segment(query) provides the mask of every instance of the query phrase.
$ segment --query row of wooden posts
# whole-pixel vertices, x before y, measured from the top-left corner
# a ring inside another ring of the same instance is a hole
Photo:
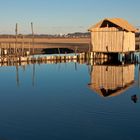
[[[82,53],[70,55],[71,54],[63,55],[44,55],[34,56],[36,55],[29,56],[31,55],[27,56],[10,56],[8,55],[4,57],[0,57],[0,64],[3,65],[3,64],[10,65],[15,65],[13,64],[18,63],[20,64],[25,62],[26,64],[35,63],[55,63],[72,62],[76,62],[85,63],[85,62],[93,64],[95,63],[96,64],[101,64],[105,62],[108,62],[110,58],[108,58],[110,57],[102,54],[96,54],[97,56],[95,57],[93,52],[89,52],[91,53]],[[129,61],[135,63],[140,63],[140,60],[136,55],[133,60],[134,61]],[[102,57],[98,59],[99,56],[103,56]],[[122,62],[126,62],[124,61],[122,60]]]
[[[48,55],[42,56],[44,55],[38,56],[33,55],[31,56],[12,56],[0,57],[0,63],[3,64],[5,63],[11,65],[9,64],[20,63],[24,62],[31,63],[41,63],[43,62],[48,63],[52,62],[50,63],[70,62],[87,62],[91,60],[91,61],[95,60],[93,58],[93,54],[91,53],[78,53],[80,54],[76,54],[70,55],[71,54],[63,55]],[[103,60],[102,58],[102,62],[105,61],[106,61],[108,60],[104,58]]]
[[[32,36],[30,41],[28,42],[24,42],[24,35],[19,35],[18,32],[18,25],[16,22],[15,33],[15,37],[14,35],[15,41],[13,42],[0,42],[0,56],[10,55],[19,56],[25,56],[27,53],[27,55],[32,54],[36,53],[35,52],[35,48],[34,44],[35,46],[34,31],[33,24],[31,21],[31,28]],[[20,41],[20,43],[18,39],[22,40]]]
[[[33,54],[33,49],[31,45],[31,42],[29,42],[25,44],[20,43],[16,44],[17,43],[0,43],[0,56],[2,57],[9,56],[7,55],[12,56],[10,55],[15,56],[25,56],[31,54]]]
[[[9,61],[14,62],[25,62],[30,61],[34,62],[39,61],[59,61],[74,60],[79,60],[80,58],[80,60],[84,59],[82,60],[88,59],[89,55],[88,53],[79,53],[81,54],[73,55],[48,55],[44,56],[42,55],[37,57],[34,55],[30,56],[26,56],[22,57],[24,56],[19,56],[15,57],[17,56],[12,57],[10,56],[4,57],[0,57],[0,63],[4,63]]]

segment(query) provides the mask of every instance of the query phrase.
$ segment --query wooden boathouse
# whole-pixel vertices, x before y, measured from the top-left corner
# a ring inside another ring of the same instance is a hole
[[[135,34],[137,31],[137,29],[130,24],[125,20],[120,18],[107,18],[105,19],[104,19],[95,25],[88,29],[91,33],[91,46],[90,50],[92,53],[93,51],[95,55],[97,53],[104,54],[119,53],[124,54],[132,52],[136,51],[135,50]]]

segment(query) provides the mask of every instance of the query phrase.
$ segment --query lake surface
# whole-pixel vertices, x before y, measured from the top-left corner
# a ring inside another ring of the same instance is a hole
[[[85,64],[71,63],[64,63],[60,64],[41,64],[21,66],[6,66],[0,67],[0,136],[0,140],[94,140],[92,139],[99,140],[105,139],[112,140],[136,140],[140,139],[140,99],[139,66],[134,66],[133,64],[121,66],[107,65],[101,65],[89,66]]]

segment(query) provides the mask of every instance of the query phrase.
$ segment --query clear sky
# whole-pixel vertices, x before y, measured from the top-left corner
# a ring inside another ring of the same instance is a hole
[[[0,34],[5,33],[14,33],[15,28],[15,24],[18,23],[19,25],[20,33],[30,33],[30,23],[33,22],[34,24],[34,28],[36,33],[41,34],[55,34],[73,32],[83,32],[87,31],[87,28],[94,24],[103,18],[108,17],[119,17],[123,18],[127,20],[135,26],[139,26],[140,24],[140,0],[0,0]]]

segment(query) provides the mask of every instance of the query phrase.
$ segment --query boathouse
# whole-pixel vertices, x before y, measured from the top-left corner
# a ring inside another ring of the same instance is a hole
[[[121,53],[134,52],[135,50],[135,34],[137,30],[136,28],[135,28],[125,20],[120,18],[107,18],[105,19],[104,19],[95,25],[90,28],[89,30],[91,33],[91,52],[106,53]]]
[[[134,84],[134,74],[135,68],[134,64],[128,64],[126,65],[94,65],[90,75],[90,82],[89,87],[90,89],[98,94],[103,97],[109,97],[116,96],[122,93],[123,93],[130,87]]]

